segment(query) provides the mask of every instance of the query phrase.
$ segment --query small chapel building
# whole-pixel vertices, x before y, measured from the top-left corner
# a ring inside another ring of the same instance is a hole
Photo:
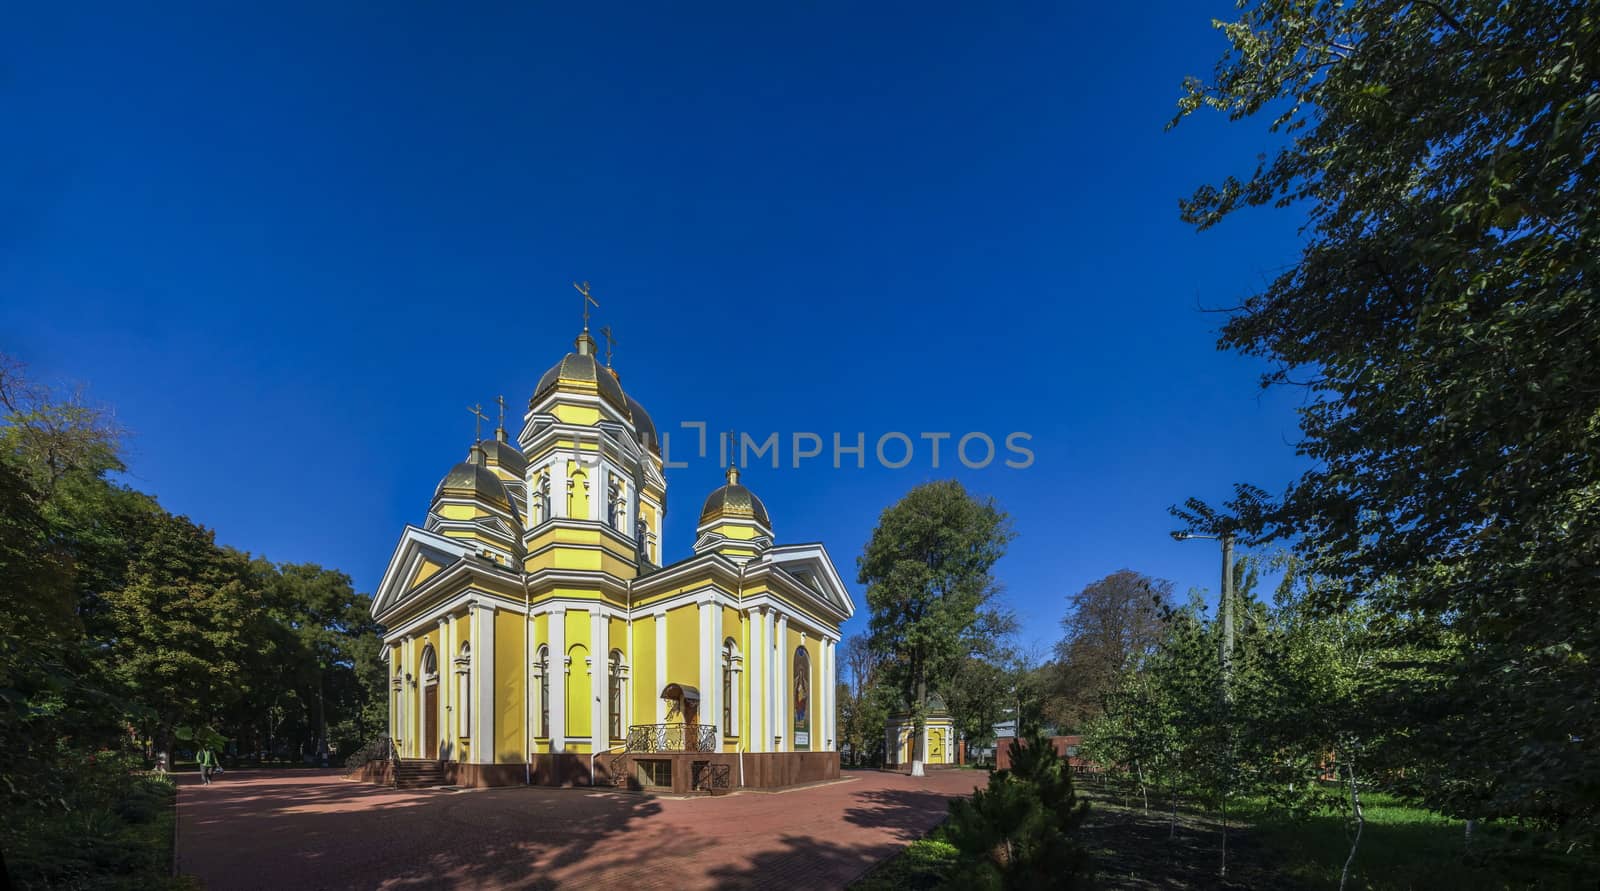
[[[681,791],[786,785],[837,777],[836,644],[855,605],[821,543],[778,544],[766,507],[730,465],[726,482],[701,503],[692,553],[671,561],[661,551],[668,506],[665,467],[652,419],[608,364],[600,364],[587,325],[569,352],[538,379],[514,440],[502,424],[442,477],[421,526],[405,526],[374,600],[372,613],[385,630],[383,655],[390,679],[389,735],[402,767],[457,786],[602,784]]]
[[[926,765],[949,765],[958,763],[958,745],[953,718],[941,696],[934,693],[929,695],[925,709],[921,740],[921,751]],[[885,763],[887,767],[896,768],[911,765],[918,755],[915,718],[908,704],[902,703],[898,710],[887,717],[885,728]]]

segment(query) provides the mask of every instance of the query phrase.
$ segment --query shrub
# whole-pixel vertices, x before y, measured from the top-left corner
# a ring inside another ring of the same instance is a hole
[[[986,789],[977,791],[970,800],[954,801],[944,835],[959,853],[949,886],[979,889],[1072,888],[1087,879],[1089,857],[1074,835],[1088,812],[1088,803],[1077,803],[1069,765],[1055,751],[1046,737],[1034,732],[1024,746],[1011,742],[1012,769],[994,772]]]

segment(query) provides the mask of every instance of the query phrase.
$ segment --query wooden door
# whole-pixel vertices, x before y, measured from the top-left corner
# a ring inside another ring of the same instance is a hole
[[[929,763],[940,764],[944,763],[943,736],[943,732],[939,730],[935,730],[929,732],[929,752],[928,759]]]
[[[425,687],[424,704],[424,744],[426,748],[425,756],[429,759],[437,760],[439,747],[438,732],[438,684],[430,684]]]

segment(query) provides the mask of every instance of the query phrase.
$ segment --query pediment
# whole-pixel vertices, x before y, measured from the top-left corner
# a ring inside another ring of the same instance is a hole
[[[405,599],[405,595],[445,568],[474,552],[471,540],[457,540],[409,525],[405,529],[386,570],[373,601],[372,614],[377,617],[388,612]],[[430,566],[437,568],[425,571]]]
[[[848,618],[856,611],[853,599],[823,545],[816,543],[774,547],[762,554],[760,559],[781,571],[824,603],[839,611]]]

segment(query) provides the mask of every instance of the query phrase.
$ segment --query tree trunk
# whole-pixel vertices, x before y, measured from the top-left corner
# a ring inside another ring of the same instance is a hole
[[[925,733],[925,722],[924,711],[927,697],[926,680],[919,677],[917,684],[917,702],[915,708],[915,718],[913,724],[913,739],[912,743],[913,753],[911,776],[916,777],[925,777],[924,763],[925,755],[923,743],[923,737]]]
[[[1361,838],[1364,825],[1364,817],[1353,765],[1347,764],[1345,768],[1349,784],[1349,791],[1355,830],[1350,849],[1341,874],[1340,891],[1344,891],[1348,881],[1351,869]]]
[[[1227,857],[1228,825],[1227,802],[1226,792],[1223,793],[1221,804],[1221,830],[1222,834],[1221,847],[1221,863],[1219,871],[1219,877],[1226,878],[1227,873]]]
[[[1149,803],[1147,790],[1142,766],[1139,760],[1135,759],[1136,774],[1138,778],[1139,788],[1143,803],[1143,810],[1148,816],[1149,810]]]

